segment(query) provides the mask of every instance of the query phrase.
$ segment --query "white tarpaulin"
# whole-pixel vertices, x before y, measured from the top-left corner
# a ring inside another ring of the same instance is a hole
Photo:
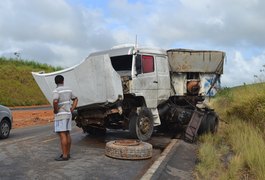
[[[113,68],[110,59],[108,55],[100,55],[98,56],[89,57],[79,64],[71,68],[51,73],[40,73],[32,72],[33,76],[35,80],[47,99],[52,105],[52,93],[56,86],[54,80],[55,76],[60,74],[64,76],[64,85],[72,89],[74,94],[78,97],[78,107],[94,104],[110,102],[115,102],[118,98],[119,95],[123,95],[121,79],[119,75]]]

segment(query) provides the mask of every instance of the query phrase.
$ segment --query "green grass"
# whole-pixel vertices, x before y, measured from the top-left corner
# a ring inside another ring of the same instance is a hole
[[[212,136],[203,136],[201,140],[202,140],[203,143],[200,146],[200,148],[198,152],[198,157],[201,163],[196,167],[196,171],[198,172],[198,177],[196,178],[202,177],[205,179],[215,179],[212,177],[218,177],[219,169],[221,168],[221,164],[219,160],[220,157],[219,156],[218,150],[215,146],[218,142],[217,138],[213,138]]]
[[[231,123],[230,127],[229,125],[226,131],[226,138],[228,143],[231,144],[232,150],[238,154],[240,154],[245,168],[249,169],[250,172],[258,179],[265,179],[265,154],[264,152],[265,148],[265,144],[262,133],[260,132],[258,128],[251,125],[250,124],[238,119],[234,119],[236,121],[233,123]]]
[[[39,63],[32,61],[2,58],[0,60],[0,104],[8,106],[18,106],[37,105],[48,104],[48,102],[37,85],[31,73],[32,72],[36,72],[41,71],[50,72],[57,71],[63,68],[57,67],[53,67],[49,65]]]
[[[195,173],[197,179],[265,179],[265,133],[264,129],[265,125],[265,84],[262,83],[250,85],[223,89],[211,102],[211,104],[219,114],[222,121],[221,121],[218,134],[212,135],[210,134],[200,137],[201,143],[198,153],[198,157],[201,162],[196,166]]]

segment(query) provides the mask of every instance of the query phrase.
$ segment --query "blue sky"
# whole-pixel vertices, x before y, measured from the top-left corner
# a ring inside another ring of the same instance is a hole
[[[44,63],[66,67],[73,66],[81,61],[92,52],[111,48],[116,45],[127,43],[134,43],[137,34],[139,46],[159,47],[164,49],[179,48],[221,50],[226,52],[227,57],[222,78],[222,85],[231,87],[248,83],[258,82],[254,75],[263,76],[260,70],[265,63],[265,1],[259,0],[202,0],[198,1],[188,0],[92,0],[0,0],[0,56],[15,57],[13,52],[19,52],[21,58],[38,61]]]

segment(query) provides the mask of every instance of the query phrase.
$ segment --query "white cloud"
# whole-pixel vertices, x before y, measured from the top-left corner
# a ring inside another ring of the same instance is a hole
[[[112,45],[115,40],[112,36],[111,32],[105,27],[104,18],[97,10],[91,9],[84,7],[72,6],[63,0],[49,0],[45,1],[25,0],[18,0],[14,1],[2,0],[0,4],[1,9],[0,14],[0,38],[1,42],[7,42],[0,44],[0,51],[9,56],[11,55],[5,51],[9,49],[20,48],[24,50],[21,53],[23,58],[36,60],[57,65],[68,66],[74,65],[84,58],[93,49],[97,49],[101,47],[105,44],[102,48],[107,48]],[[65,52],[62,51],[64,48]]]
[[[218,0],[214,1],[208,0],[195,1],[191,0],[116,0],[110,1],[104,0],[100,1],[52,0],[39,1],[33,0],[0,0],[0,41],[5,43],[0,43],[0,55],[13,56],[13,51],[20,49],[22,58],[31,59],[54,65],[71,66],[77,64],[91,52],[110,48],[115,45],[122,43],[134,43],[137,34],[139,44],[159,47],[164,48],[189,48],[221,50],[227,52],[227,62],[222,82],[227,86],[239,85],[244,83],[252,83],[256,72],[261,68],[265,61],[264,51],[265,47],[265,12],[263,9],[265,6],[265,1],[259,0],[247,1],[249,0]]]
[[[223,86],[228,87],[242,85],[245,83],[247,84],[254,83],[255,81],[255,77],[253,76],[257,75],[260,76],[260,69],[262,69],[262,66],[265,65],[265,52],[257,56],[250,57],[252,58],[250,59],[245,59],[240,51],[236,51],[235,52],[231,52],[231,53],[225,64],[224,70],[224,74],[222,77],[222,84]]]

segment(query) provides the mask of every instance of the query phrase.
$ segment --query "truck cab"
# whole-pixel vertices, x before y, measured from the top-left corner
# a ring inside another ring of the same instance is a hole
[[[156,108],[158,104],[162,101],[167,100],[170,95],[171,88],[170,87],[170,81],[169,66],[167,57],[167,53],[163,49],[145,48],[136,48],[133,46],[123,47],[119,47],[115,47],[110,50],[90,54],[89,58],[90,57],[104,54],[108,54],[110,58],[112,66],[117,73],[121,76],[123,85],[123,94],[133,94],[136,96],[140,96],[144,97],[146,105],[150,108]]]
[[[112,65],[114,69],[121,77],[123,90],[124,102],[130,101],[131,102],[127,104],[137,104],[138,108],[144,106],[148,108],[151,112],[153,116],[154,125],[156,126],[161,124],[157,108],[158,105],[165,101],[170,97],[171,93],[170,74],[168,61],[167,57],[167,53],[164,49],[146,48],[137,48],[134,46],[122,47],[118,46],[120,47],[115,47],[107,51],[93,53],[89,56],[96,56],[104,54],[108,54],[110,58]],[[129,107],[129,111],[134,108]],[[132,101],[137,101],[133,103]]]

